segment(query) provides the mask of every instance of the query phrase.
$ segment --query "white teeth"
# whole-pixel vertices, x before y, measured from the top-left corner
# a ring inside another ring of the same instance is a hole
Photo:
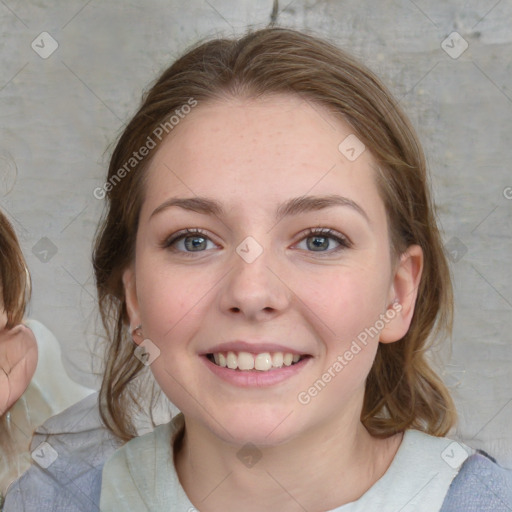
[[[237,369],[238,367],[238,363],[236,355],[232,352],[228,352],[227,357],[227,367],[231,369]]]
[[[283,365],[283,353],[281,352],[277,352],[273,354],[272,359],[272,366],[277,368],[281,368]]]
[[[248,352],[237,352],[230,351],[226,353],[213,353],[213,359],[218,366],[225,367],[234,370],[251,370],[255,369],[261,371],[267,371],[285,366],[289,366],[300,361],[301,356],[297,354],[277,352],[272,354],[267,352],[254,355]]]
[[[254,366],[256,370],[265,371],[269,370],[272,366],[272,358],[270,354],[268,353],[260,353],[262,354],[258,354],[254,361]]]
[[[251,353],[243,352],[239,352],[238,357],[238,368],[241,370],[250,370],[254,369],[255,363],[254,358]]]

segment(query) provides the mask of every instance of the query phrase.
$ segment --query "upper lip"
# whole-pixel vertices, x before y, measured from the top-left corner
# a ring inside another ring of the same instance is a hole
[[[201,353],[200,355],[205,355],[215,353],[232,351],[233,352],[246,352],[258,354],[267,352],[271,353],[280,352],[301,355],[309,355],[306,352],[281,345],[281,344],[265,342],[254,342],[243,341],[235,341],[220,343]]]

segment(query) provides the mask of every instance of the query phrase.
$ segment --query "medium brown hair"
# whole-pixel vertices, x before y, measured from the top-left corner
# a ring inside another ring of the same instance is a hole
[[[7,314],[7,324],[5,328],[9,329],[21,323],[30,295],[31,285],[29,272],[15,233],[13,228],[4,214],[0,210],[0,290],[1,306]],[[9,462],[12,455],[10,447],[10,436],[6,421],[6,414],[0,417],[0,449],[6,457],[6,462]]]
[[[30,278],[27,266],[13,228],[4,214],[0,211],[0,288],[3,307],[7,314],[7,328],[11,328],[21,323],[30,293]]]
[[[141,106],[121,135],[112,155],[108,173],[107,210],[98,232],[93,258],[100,309],[109,342],[104,376],[100,394],[100,409],[103,420],[111,431],[126,441],[135,435],[131,405],[138,404],[138,395],[130,385],[144,365],[133,355],[134,345],[130,339],[122,273],[133,260],[139,213],[144,199],[144,179],[151,155],[115,180],[134,152],[145,145],[149,135],[192,98],[201,103],[225,97],[257,97],[273,94],[295,94],[325,108],[349,125],[369,150],[378,164],[376,181],[387,212],[392,253],[397,258],[410,244],[418,244],[424,252],[424,266],[411,325],[406,335],[397,342],[379,345],[375,361],[367,379],[361,421],[373,436],[386,437],[409,428],[417,428],[433,435],[444,436],[456,421],[453,402],[443,382],[430,367],[425,352],[434,337],[451,332],[453,301],[450,274],[434,215],[430,194],[425,159],[414,129],[389,92],[372,72],[334,45],[316,36],[289,29],[274,27],[251,32],[238,39],[217,39],[199,43],[188,51],[164,72],[145,96]]]

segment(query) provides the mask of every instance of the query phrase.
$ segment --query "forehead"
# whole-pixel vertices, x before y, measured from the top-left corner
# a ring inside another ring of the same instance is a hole
[[[275,95],[256,99],[232,98],[201,103],[177,125],[161,145],[149,167],[145,205],[146,209],[171,197],[209,196],[219,199],[230,208],[252,205],[259,208],[272,207],[290,197],[310,195],[340,194],[359,203],[376,216],[382,215],[383,208],[374,179],[376,165],[368,149],[354,159],[361,148],[352,128],[322,106],[293,95]]]

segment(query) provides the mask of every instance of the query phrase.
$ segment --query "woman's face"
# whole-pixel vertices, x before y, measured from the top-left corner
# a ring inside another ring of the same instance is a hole
[[[380,341],[389,342],[400,339],[408,329],[421,270],[421,250],[413,248],[397,267],[391,260],[385,207],[375,184],[375,163],[368,150],[363,150],[350,128],[321,107],[292,96],[281,95],[259,99],[232,99],[198,105],[163,142],[148,170],[148,181],[138,229],[134,265],[123,274],[132,328],[141,323],[153,374],[168,398],[191,420],[228,442],[277,444],[323,425],[359,421],[366,379]],[[257,364],[258,370],[221,368],[207,356],[214,353],[221,365],[225,356],[228,366]],[[287,353],[304,356],[296,365],[286,366]],[[396,298],[404,307],[391,307]],[[332,230],[328,234],[307,230]],[[186,229],[201,231],[197,233],[182,233]],[[263,370],[273,363],[277,368]]]

